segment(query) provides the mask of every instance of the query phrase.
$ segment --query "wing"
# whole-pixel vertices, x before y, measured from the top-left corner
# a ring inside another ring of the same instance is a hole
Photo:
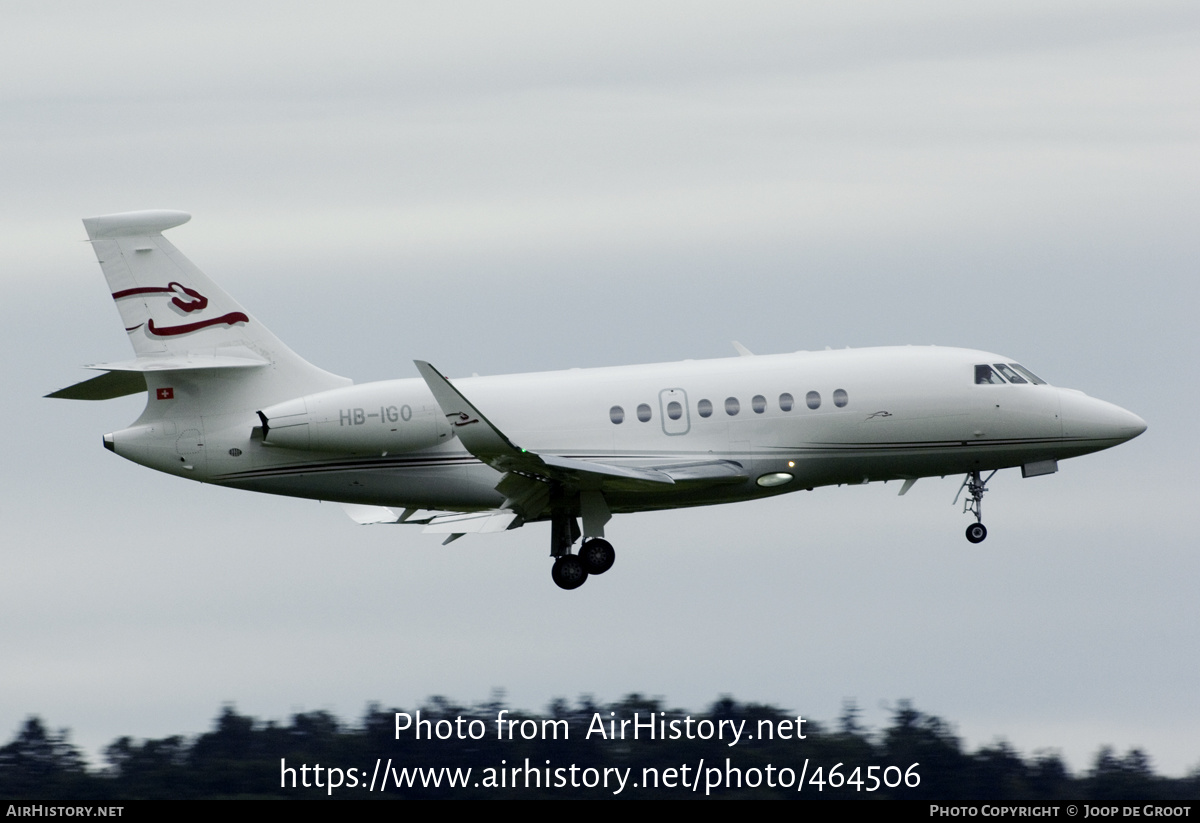
[[[424,525],[423,533],[437,533],[450,535],[444,543],[448,543],[467,533],[492,533],[517,528],[524,524],[524,520],[513,510],[501,509],[478,512],[439,512],[409,508],[399,514],[394,510],[387,507],[352,504],[342,504],[342,508],[350,518],[361,525],[394,524],[417,524]]]
[[[506,474],[562,483],[573,489],[602,491],[659,490],[681,483],[698,484],[735,483],[744,481],[747,476],[742,466],[736,462],[723,460],[699,461],[677,461],[657,466],[631,465],[618,461],[585,460],[530,451],[515,444],[435,368],[426,361],[414,362],[464,447],[481,461]],[[504,493],[505,480],[498,487]]]
[[[605,480],[616,478],[652,485],[670,485],[674,483],[670,476],[652,469],[642,469],[536,453],[517,446],[453,386],[437,369],[425,361],[414,361],[462,445],[474,456],[501,472],[514,473],[578,485],[603,486]]]
[[[616,461],[585,460],[531,451],[514,443],[436,369],[425,361],[414,362],[464,447],[475,457],[504,474],[495,488],[506,498],[498,509],[470,512],[453,512],[406,509],[401,513],[386,507],[342,504],[347,514],[359,524],[422,524],[426,533],[447,534],[446,544],[467,533],[490,533],[518,528],[526,522],[542,519],[549,510],[555,483],[598,501],[604,491],[668,490],[679,485],[694,486],[744,482],[748,476],[741,464],[726,460],[682,460],[655,466],[629,465]],[[607,509],[601,501],[602,519],[608,519]]]

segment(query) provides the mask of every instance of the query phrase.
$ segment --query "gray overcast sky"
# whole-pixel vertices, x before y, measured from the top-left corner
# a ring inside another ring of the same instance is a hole
[[[1078,770],[1105,744],[1144,747],[1160,770],[1178,775],[1200,763],[1195,457],[1197,265],[1200,261],[1200,9],[1190,2],[618,3],[93,4],[7,3],[0,39],[0,267],[5,368],[4,569],[0,584],[0,739],[35,712],[93,750],[117,737],[202,731],[224,701],[263,718],[322,708],[355,719],[368,701],[410,706],[434,693],[473,703],[504,687],[513,706],[539,708],[555,696],[612,699],[637,689],[697,710],[724,692],[830,721],[854,697],[877,725],[900,697],[952,721],[973,746],[1003,735],[1024,752],[1058,746]],[[902,499],[894,484],[818,491],[736,506],[618,517],[610,527],[620,560],[611,574],[569,594],[551,585],[544,525],[441,545],[416,529],[355,527],[336,506],[193,485],[129,464],[101,449],[100,434],[127,426],[141,408],[139,397],[95,404],[43,400],[40,395],[88,376],[76,366],[131,356],[79,218],[138,208],[182,208],[196,217],[168,237],[304,357],[359,381],[416,375],[412,358],[428,359],[451,376],[727,356],[734,338],[760,353],[877,344],[954,344],[1003,352],[1051,380],[1128,407],[1150,423],[1146,435],[1115,450],[1066,462],[1053,477],[998,476],[987,499],[988,542],[971,547],[953,499],[958,479],[924,480]]]

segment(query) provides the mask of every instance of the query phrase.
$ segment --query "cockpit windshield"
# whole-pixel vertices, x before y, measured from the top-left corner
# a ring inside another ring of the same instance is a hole
[[[1046,382],[1021,365],[1013,363],[1011,366],[1019,372],[1029,379],[1029,381],[1036,385],[1045,385]]]
[[[987,364],[975,365],[975,384],[1003,384],[1005,381]]]
[[[1022,384],[1027,382],[1024,378],[1017,374],[1015,370],[1006,364],[999,363],[994,365],[996,369],[1011,383],[1018,384]]]
[[[979,385],[1002,385],[1006,383],[1023,384],[1046,385],[1046,382],[1021,365],[1014,363],[998,363],[994,364],[980,364],[975,366],[975,383]]]

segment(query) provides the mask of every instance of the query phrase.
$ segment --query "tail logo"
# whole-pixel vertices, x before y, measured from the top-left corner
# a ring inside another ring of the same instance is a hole
[[[140,287],[118,291],[112,294],[114,300],[145,294],[158,294],[171,295],[170,305],[187,314],[205,309],[209,302],[206,297],[194,289],[173,281],[164,287]],[[233,325],[239,322],[249,322],[248,316],[241,312],[230,312],[218,317],[189,323],[167,326],[157,326],[152,318],[146,325],[149,333],[156,336],[172,336],[186,334],[207,327],[221,325]],[[135,331],[139,326],[127,328],[127,332]]]

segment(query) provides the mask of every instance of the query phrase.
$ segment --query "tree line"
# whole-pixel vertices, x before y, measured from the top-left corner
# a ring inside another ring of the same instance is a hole
[[[899,799],[934,801],[1069,801],[1169,802],[1200,798],[1200,767],[1182,779],[1156,775],[1148,756],[1137,748],[1120,755],[1108,746],[1098,751],[1089,770],[1072,775],[1058,753],[1042,751],[1025,758],[1002,740],[968,752],[950,724],[901,700],[884,729],[862,727],[858,710],[851,702],[833,725],[807,721],[798,728],[795,716],[774,706],[721,698],[699,714],[668,708],[662,699],[632,694],[612,703],[556,700],[542,714],[509,710],[500,699],[465,707],[435,696],[419,707],[423,740],[416,737],[416,710],[370,706],[358,723],[346,723],[324,711],[294,714],[287,723],[259,720],[224,706],[206,734],[139,740],[122,736],[103,750],[103,765],[92,766],[70,740],[69,730],[50,730],[38,717],[28,717],[11,742],[0,748],[0,794],[7,803],[17,798],[92,801],[229,798],[299,798],[370,799],[500,797],[613,798],[612,790],[583,784],[608,769],[625,770],[633,777],[618,797],[749,797]],[[634,718],[679,722],[677,739],[648,739],[644,724],[637,740],[607,734],[608,721]],[[366,791],[367,778],[385,761],[395,770],[418,768],[426,771],[378,794]],[[736,773],[739,785],[692,789],[701,763]],[[732,745],[713,731],[739,727],[755,736]],[[442,770],[473,770],[467,785],[447,786]],[[653,788],[632,786],[646,773],[670,776]],[[342,770],[340,786],[330,794],[330,767]],[[501,713],[511,738],[497,739]],[[397,733],[397,711],[407,715],[406,730]],[[772,739],[754,733],[759,728],[783,731]],[[349,767],[357,770],[354,787],[347,781]],[[606,734],[597,733],[597,722],[605,723]],[[550,771],[560,769],[557,786]]]

